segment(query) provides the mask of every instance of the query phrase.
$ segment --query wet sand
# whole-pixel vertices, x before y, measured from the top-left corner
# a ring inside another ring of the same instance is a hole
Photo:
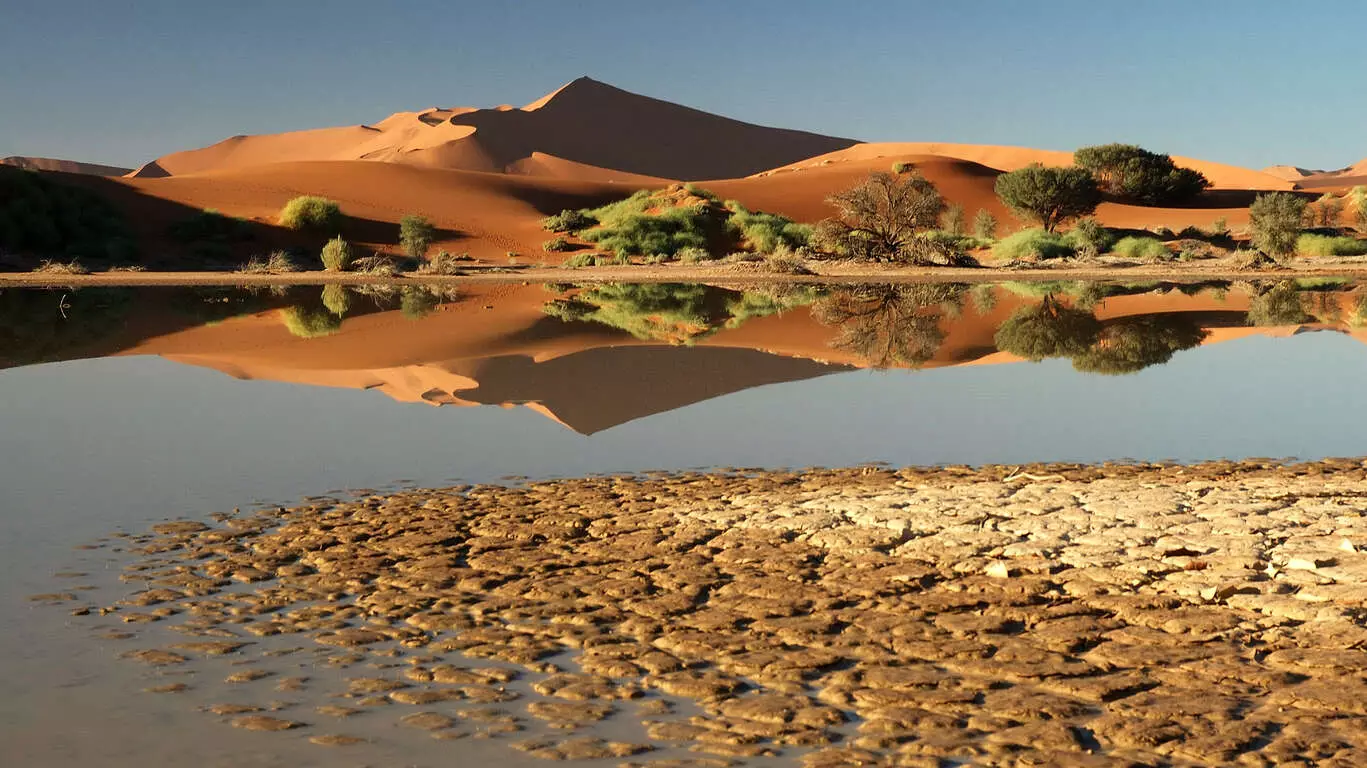
[[[110,595],[55,587],[37,601],[73,613],[71,626],[99,633],[131,631],[121,650],[155,696],[172,698],[232,684],[244,691],[213,716],[296,748],[367,749],[382,731],[402,755],[406,739],[485,735],[509,755],[644,763],[681,757],[827,765],[908,765],[1361,764],[1367,751],[1367,653],[1360,615],[1367,590],[1366,464],[1344,460],[1292,466],[1254,462],[1205,464],[817,470],[804,473],[743,472],[600,478],[396,492],[223,517],[210,525],[187,521],[97,546],[123,548],[123,590]],[[361,712],[353,720],[305,706],[305,690]],[[308,675],[284,673],[296,659],[308,659]]]

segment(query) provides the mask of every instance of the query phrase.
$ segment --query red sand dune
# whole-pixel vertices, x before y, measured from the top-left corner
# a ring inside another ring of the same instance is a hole
[[[120,176],[130,173],[130,169],[92,163],[51,158],[18,156],[0,157],[0,165],[9,166],[32,170],[51,171],[99,176]]]
[[[145,177],[188,174],[283,162],[309,160],[371,160],[462,170],[530,173],[541,167],[534,159],[537,152],[576,163],[634,174],[681,180],[741,176],[854,144],[853,140],[754,125],[628,92],[583,76],[525,107],[432,109],[394,114],[374,125],[337,127],[258,136],[236,136],[205,148],[173,153],[152,161],[134,174]]]

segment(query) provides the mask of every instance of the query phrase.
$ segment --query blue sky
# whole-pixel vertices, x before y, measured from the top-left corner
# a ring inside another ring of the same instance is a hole
[[[166,152],[208,144],[231,135],[377,121],[392,112],[431,106],[523,104],[584,73],[629,90],[746,120],[870,140],[922,140],[1012,144],[1062,150],[1114,140],[1140,143],[1152,149],[1254,167],[1284,162],[1333,169],[1367,157],[1367,67],[1360,65],[1367,4],[1345,0],[1197,0],[1120,3],[1074,0],[1005,0],[816,2],[812,0],[693,0],[669,3],[541,0],[358,2],[354,0],[214,3],[173,0],[2,0],[0,9],[0,155],[27,154],[134,165]]]

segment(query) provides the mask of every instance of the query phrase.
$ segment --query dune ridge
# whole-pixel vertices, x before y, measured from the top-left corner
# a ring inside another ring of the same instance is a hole
[[[53,158],[24,156],[9,156],[0,159],[0,165],[16,167],[29,170],[37,170],[110,177],[122,176],[131,172],[131,169],[87,162]]]
[[[375,124],[325,128],[252,136],[236,136],[203,148],[160,156],[132,174],[136,177],[174,176],[292,161],[315,160],[370,160],[452,169],[494,172],[539,173],[545,165],[536,156],[550,155],[568,162],[634,175],[679,180],[745,176],[761,170],[852,145],[854,140],[752,124],[622,90],[584,76],[521,108],[504,105],[490,109],[464,107],[396,113]]]

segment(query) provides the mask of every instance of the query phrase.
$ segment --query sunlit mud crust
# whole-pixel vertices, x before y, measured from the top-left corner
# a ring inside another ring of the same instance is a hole
[[[344,748],[350,738],[340,714],[396,719],[414,733],[454,738],[475,725],[538,758],[610,758],[640,765],[691,749],[700,766],[767,755],[803,765],[1367,765],[1367,630],[1362,619],[1367,590],[1367,465],[1356,459],[1305,464],[1251,461],[1188,465],[1130,464],[683,473],[409,491],[221,517],[217,526],[173,521],[126,542],[128,595],[104,607],[67,592],[38,596],[81,615],[177,629],[156,646],[128,647],[128,659],[165,670],[262,655],[267,642],[285,636],[332,661],[306,685],[342,697],[331,711],[272,709],[266,701],[219,713],[233,725]],[[645,738],[625,741],[602,737],[605,721],[638,720]],[[523,720],[554,725],[549,736],[518,737]],[[376,671],[344,673],[349,664],[377,657],[391,662]]]

